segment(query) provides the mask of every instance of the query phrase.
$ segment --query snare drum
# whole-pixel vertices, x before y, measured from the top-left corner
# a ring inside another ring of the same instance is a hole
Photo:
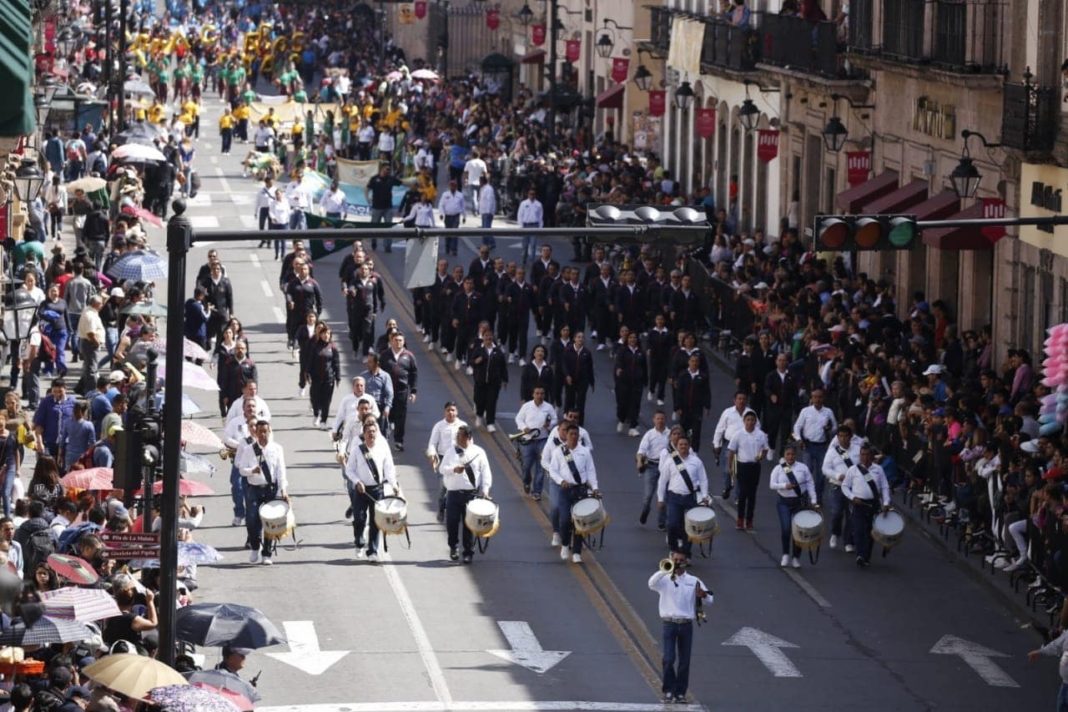
[[[594,533],[604,528],[607,523],[607,513],[600,499],[589,497],[580,500],[573,505],[571,509],[572,523],[577,534],[582,535]]]
[[[282,539],[296,529],[295,516],[289,504],[283,500],[278,499],[262,504],[259,509],[259,514],[263,527],[263,538],[269,541]]]
[[[900,542],[904,532],[905,524],[903,517],[895,511],[889,511],[883,514],[877,515],[873,520],[872,539],[884,547],[887,551]]]
[[[699,543],[711,540],[719,531],[719,527],[715,512],[711,507],[703,506],[697,506],[690,509],[685,513],[684,522],[685,531],[690,541]]]
[[[815,510],[803,510],[794,515],[792,522],[792,537],[795,545],[803,549],[814,549],[819,547],[822,541],[823,533],[823,515]]]
[[[482,498],[470,499],[466,506],[464,522],[466,527],[477,537],[491,537],[496,533],[499,527],[499,506],[490,500]]]
[[[406,528],[407,514],[407,503],[403,498],[396,496],[388,496],[381,498],[375,502],[374,511],[374,520],[378,529],[386,534],[402,534]]]

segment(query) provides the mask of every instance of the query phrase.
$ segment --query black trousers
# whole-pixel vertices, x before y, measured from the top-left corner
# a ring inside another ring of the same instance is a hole
[[[683,408],[680,420],[680,424],[684,430],[690,434],[690,441],[691,447],[695,452],[699,451],[701,439],[703,418],[702,413],[700,408],[693,409]]]
[[[780,452],[785,443],[788,438],[788,433],[787,429],[791,426],[790,418],[781,408],[773,407],[768,407],[765,414],[765,418],[762,422],[769,441],[769,445],[772,449]]]
[[[335,381],[328,379],[321,380],[313,377],[311,381],[309,393],[312,407],[313,416],[324,422],[327,420],[330,407],[335,386]]]
[[[737,462],[736,469],[736,475],[739,489],[738,494],[738,516],[746,521],[753,520],[760,475],[760,462],[746,463]]]
[[[381,499],[383,492],[383,487],[379,485],[372,487],[365,487],[365,494],[360,494],[352,483],[347,481],[349,489],[350,501],[353,511],[353,527],[355,547],[362,550],[366,545],[366,553],[369,555],[377,553],[378,537],[378,529],[373,516],[374,500]],[[363,532],[366,525],[368,529],[368,538],[365,543]]]
[[[625,424],[632,428],[636,428],[638,424],[639,413],[642,394],[642,383],[631,383],[621,380],[616,380],[616,413],[617,421]]]
[[[264,207],[259,209],[258,218],[258,222],[259,230],[262,231],[266,230],[269,224],[269,212],[268,208]],[[261,242],[267,242],[266,238],[265,240],[261,240]]]
[[[446,313],[439,316],[440,330],[440,346],[444,349],[446,353],[450,353],[454,351],[457,329],[452,325],[451,316]]]
[[[569,386],[565,385],[564,390],[564,399],[563,406],[565,412],[575,409],[579,412],[579,424],[583,424],[587,397],[589,388],[587,384],[574,384]]]
[[[496,411],[501,385],[500,383],[477,381],[474,384],[474,392],[473,397],[476,416],[483,417],[487,425],[495,424]]]
[[[528,358],[529,324],[530,320],[528,311],[525,316],[516,320],[509,320],[508,333],[508,352],[524,359]]]
[[[853,530],[853,540],[856,548],[857,556],[865,561],[870,561],[873,545],[871,534],[874,516],[877,511],[877,504],[872,502],[872,505],[858,504],[851,505],[851,515]]]
[[[230,152],[233,138],[233,129],[221,129],[221,149],[224,154]]]
[[[441,316],[437,304],[432,302],[424,302],[423,314],[422,316],[424,332],[430,336],[432,343],[437,342],[439,339],[441,324]]]
[[[464,518],[467,504],[474,496],[474,490],[449,490],[446,494],[446,521],[447,539],[450,550],[457,548],[462,535],[463,555],[473,555],[474,537],[472,533],[464,524]]]
[[[408,389],[398,389],[395,387],[394,395],[390,412],[390,419],[394,432],[394,442],[400,445],[404,444],[406,419],[409,395]]]
[[[666,384],[668,373],[668,363],[662,363],[662,364],[654,362],[650,363],[649,376],[648,391],[654,394],[658,400],[664,400]]]
[[[454,347],[454,351],[456,360],[466,362],[467,353],[471,340],[475,333],[475,329],[468,326],[461,321],[460,325],[456,330],[456,337]]]

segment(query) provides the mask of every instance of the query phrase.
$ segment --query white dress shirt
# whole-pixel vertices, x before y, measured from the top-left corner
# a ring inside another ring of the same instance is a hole
[[[770,476],[770,488],[786,499],[799,497],[797,490],[790,488],[790,480],[785,471],[785,461],[781,461],[773,469]],[[804,489],[808,496],[808,501],[813,503],[817,501],[813,478],[808,468],[801,461],[795,461],[791,468],[795,479],[800,487]]]
[[[806,406],[800,412],[793,429],[793,438],[807,442],[828,443],[832,434],[837,428],[837,422],[831,409],[825,406],[818,409],[813,406]]]
[[[517,211],[517,221],[521,226],[532,225],[543,227],[544,211],[541,202],[536,199],[528,199],[523,200],[520,204]]]
[[[271,412],[265,400],[257,395],[253,397],[255,405],[254,408],[254,413],[257,420],[271,421]],[[244,422],[244,416],[243,411],[245,398],[243,396],[231,404],[226,417],[227,422],[236,418],[240,418]]]
[[[480,215],[494,215],[497,210],[497,201],[496,192],[493,187],[488,184],[479,189],[478,196],[478,211]]]
[[[650,589],[660,594],[659,605],[659,614],[662,619],[683,619],[694,620],[696,613],[696,590],[698,585],[707,592],[701,602],[705,605],[711,605],[714,597],[701,580],[686,572],[676,576],[673,581],[670,575],[662,571],[658,571],[650,577],[648,584]]]
[[[467,424],[462,420],[457,418],[451,423],[444,419],[440,420],[433,427],[428,442],[426,453],[428,457],[435,456],[440,458],[455,446],[457,429]]]
[[[869,502],[874,499],[872,489],[869,482],[873,482],[879,492],[882,506],[890,506],[890,492],[888,483],[884,472],[880,465],[873,463],[867,468],[867,474],[861,473],[859,462],[847,470],[841,486],[842,492],[846,499],[852,501],[855,497]]]
[[[636,453],[643,456],[649,461],[656,463],[660,461],[661,453],[668,447],[670,430],[666,427],[662,430],[656,430],[656,428],[651,428],[643,435]]]
[[[658,502],[665,502],[668,491],[688,497],[691,493],[673,457],[667,455],[660,460],[659,469],[660,475],[657,485]],[[697,500],[701,501],[709,497],[707,475],[703,463],[697,455],[691,451],[681,462],[693,485]]]
[[[443,215],[449,216],[462,214],[464,210],[464,197],[462,193],[458,191],[444,191],[439,198],[438,208]]]
[[[828,448],[822,464],[822,471],[826,478],[835,486],[840,486],[848,469],[859,462],[860,448],[865,439],[853,435],[848,448],[842,449],[837,437]]]
[[[480,446],[470,443],[461,452],[457,452],[458,446],[454,445],[446,450],[439,466],[439,471],[443,478],[442,482],[445,488],[450,491],[465,490],[479,490],[483,496],[488,496],[492,485],[492,475],[486,453]],[[459,466],[470,467],[474,474],[475,481],[473,486],[466,471],[459,473],[454,472],[454,468]]]
[[[557,423],[555,408],[545,400],[539,407],[533,399],[522,405],[515,418],[516,424],[520,431],[527,430],[540,429],[539,439],[545,439]]]
[[[540,464],[545,471],[549,470],[554,452],[560,448],[566,441],[566,436],[560,433],[559,428],[555,428],[552,432],[542,449],[541,453]],[[582,439],[580,435],[580,445]]]
[[[288,487],[284,454],[282,446],[273,440],[268,442],[266,446],[261,446],[264,461],[269,469],[273,483],[277,484],[280,493],[287,491]],[[241,449],[235,457],[237,466],[240,474],[247,479],[248,484],[252,486],[267,486],[267,480],[262,471],[252,472],[261,465],[253,446],[249,445]]]
[[[743,428],[729,441],[728,450],[734,453],[738,463],[750,463],[759,462],[761,455],[770,449],[767,436],[761,429],[755,428],[751,433]]]
[[[386,439],[381,436],[377,436],[374,444],[369,450],[368,454],[375,464],[378,472],[378,483],[372,474],[360,445],[364,444],[362,439],[353,439],[350,444],[347,461],[344,470],[344,474],[353,484],[361,483],[366,487],[373,487],[379,484],[389,484],[395,492],[397,488],[397,482],[392,453]]]
[[[288,201],[284,195],[279,199],[272,199],[268,207],[269,219],[274,223],[284,225],[288,227],[290,216],[292,212]]]
[[[360,396],[350,393],[343,398],[337,410],[332,428],[333,432],[343,431],[343,439],[348,439],[348,432],[354,424],[358,423],[358,405],[361,400],[367,401],[371,406],[371,414],[376,420],[381,416],[375,399],[365,392]]]
[[[437,227],[434,211],[432,204],[421,202],[417,202],[411,208],[407,216],[404,217],[404,221],[414,220],[414,227]]]
[[[293,180],[286,185],[285,196],[293,210],[300,210],[305,211],[309,209],[311,201],[307,191],[300,181]]]
[[[589,450],[582,445],[578,445],[574,450],[570,451],[571,460],[576,465],[581,481],[586,484],[593,490],[599,490],[598,485],[596,471],[592,455]],[[566,481],[570,485],[577,485],[570,468],[565,451],[565,446],[561,446],[554,452],[549,471],[550,478],[559,485]]]
[[[236,418],[227,422],[224,431],[222,440],[227,447],[235,451],[235,461],[236,459],[236,452],[242,447],[249,444],[249,440],[252,436],[250,433],[247,422],[242,419]]]
[[[725,443],[729,443],[737,433],[739,431],[744,429],[744,416],[746,413],[753,412],[752,409],[747,407],[743,412],[739,413],[736,406],[732,405],[724,410],[719,419],[714,433],[713,442],[713,447],[717,449],[721,449]]]
[[[320,199],[320,205],[325,213],[345,213],[346,199],[344,192],[339,189],[333,191],[327,190]]]

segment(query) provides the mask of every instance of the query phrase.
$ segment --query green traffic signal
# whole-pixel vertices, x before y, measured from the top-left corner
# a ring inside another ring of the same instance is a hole
[[[820,251],[872,251],[910,249],[915,242],[918,234],[915,217],[908,215],[818,215],[814,220],[815,250]]]

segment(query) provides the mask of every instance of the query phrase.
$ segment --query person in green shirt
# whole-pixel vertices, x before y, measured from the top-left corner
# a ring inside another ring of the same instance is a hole
[[[201,61],[193,64],[191,75],[191,87],[193,98],[198,101],[200,99],[205,77],[204,67]]]
[[[303,104],[308,102],[308,96],[303,86],[304,85],[299,85],[293,95],[293,100],[299,103]]]
[[[242,100],[250,104],[258,100],[258,94],[252,89],[251,85],[246,82],[245,89],[241,95]]]
[[[23,240],[15,245],[14,258],[16,267],[20,266],[28,262],[38,265],[42,272],[45,265],[45,253],[43,243],[36,239],[36,234],[29,230],[25,230]]]

